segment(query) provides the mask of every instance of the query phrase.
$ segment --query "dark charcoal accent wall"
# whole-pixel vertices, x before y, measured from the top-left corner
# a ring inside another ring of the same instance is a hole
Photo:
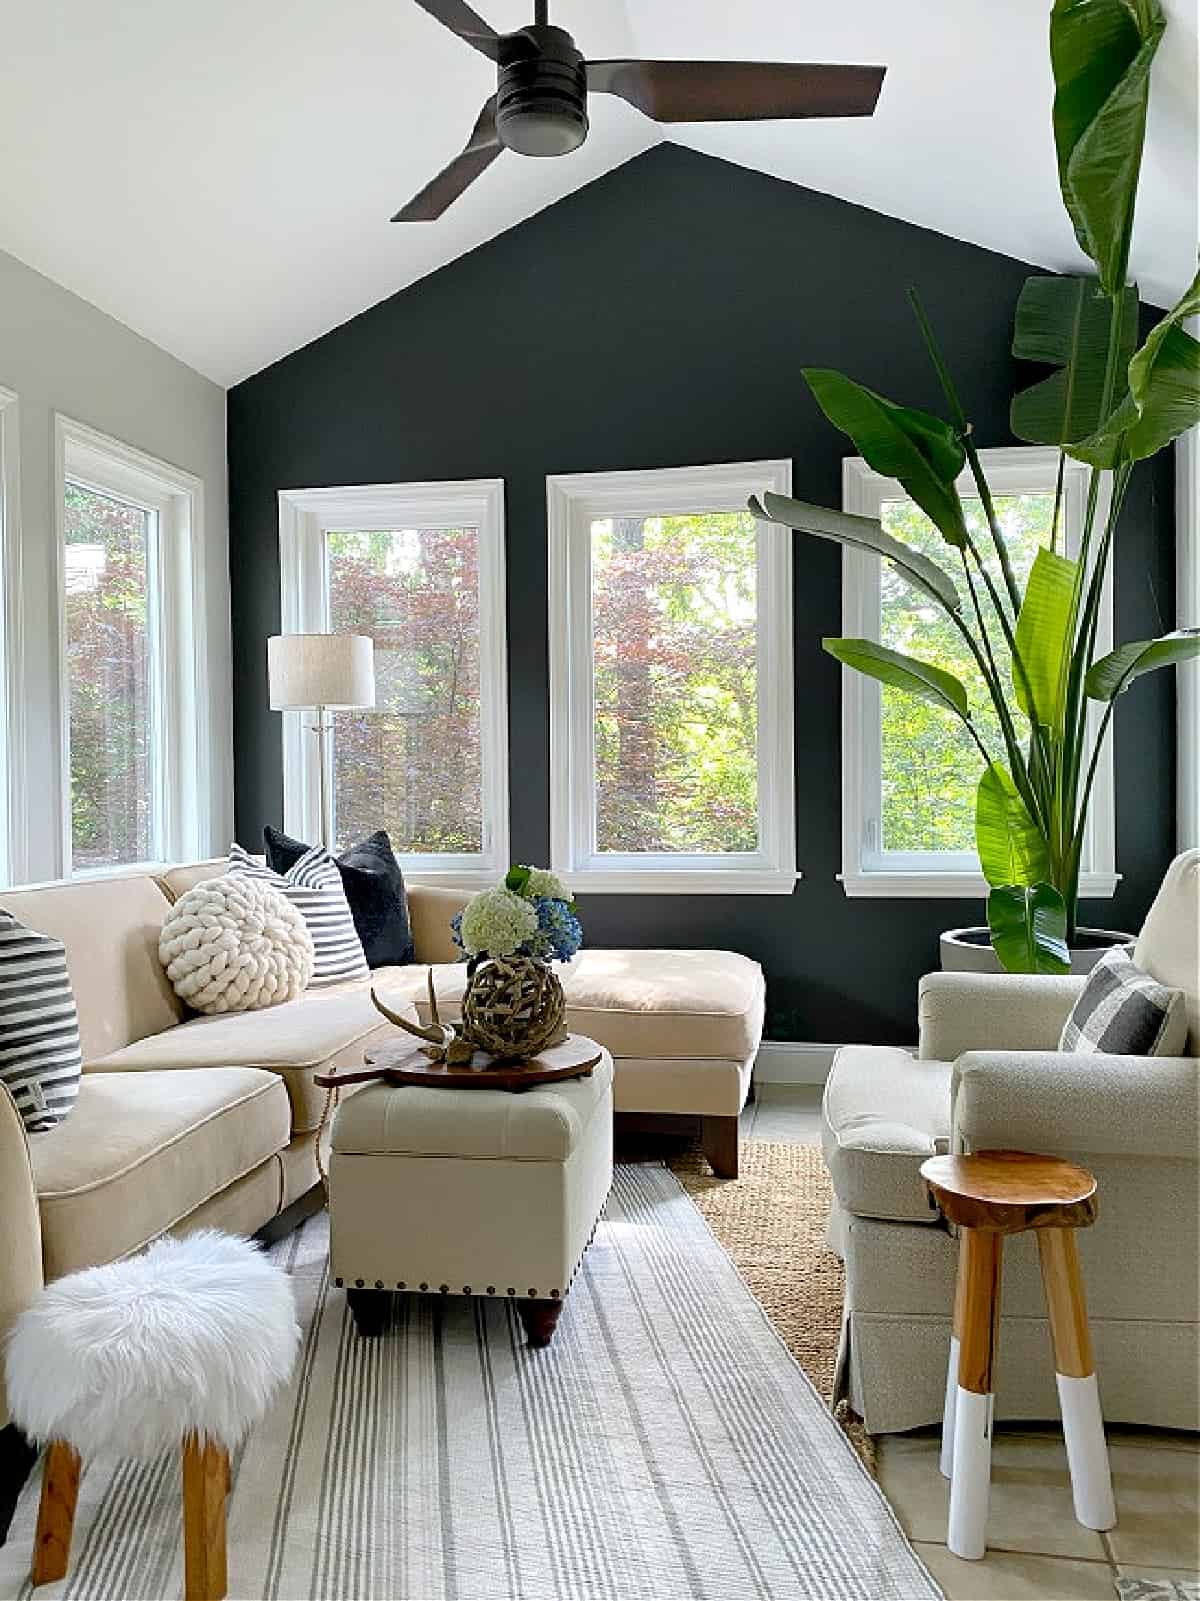
[[[237,827],[248,846],[282,812],[279,719],[267,709],[264,638],[280,627],[276,495],[279,488],[499,476],[506,480],[513,858],[548,859],[545,475],[790,456],[797,496],[837,507],[844,438],[825,422],[798,375],[802,364],[836,366],[897,399],[938,410],[940,397],[903,297],[906,285],[917,284],[950,358],[982,445],[1008,444],[1008,398],[1019,376],[1008,354],[1012,311],[1027,265],[668,144],[654,149],[241,384],[228,396]],[[819,649],[820,635],[840,632],[839,554],[833,546],[795,535],[795,644],[798,861],[804,875],[791,897],[586,897],[586,935],[594,944],[732,946],[760,960],[769,976],[770,1032],[777,1038],[903,1042],[915,1037],[915,980],[936,963],[938,930],[981,917],[978,902],[848,900],[840,889],[839,667]],[[1119,894],[1087,908],[1088,920],[1137,928],[1170,855],[1173,836],[1173,682],[1162,672],[1133,688],[1117,716]],[[1137,474],[1117,538],[1118,639],[1154,633],[1173,616],[1172,466],[1166,458]]]

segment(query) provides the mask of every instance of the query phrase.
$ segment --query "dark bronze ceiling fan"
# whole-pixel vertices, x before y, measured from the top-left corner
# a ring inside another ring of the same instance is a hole
[[[875,109],[886,68],[875,66],[828,64],[627,60],[585,61],[569,32],[548,23],[547,0],[535,0],[535,21],[512,34],[499,34],[463,0],[416,0],[426,12],[497,64],[497,92],[485,102],[464,150],[391,219],[400,222],[436,220],[505,148],[530,156],[566,155],[582,143],[588,132],[587,99],[589,93],[617,94],[653,120],[665,123],[870,116]]]

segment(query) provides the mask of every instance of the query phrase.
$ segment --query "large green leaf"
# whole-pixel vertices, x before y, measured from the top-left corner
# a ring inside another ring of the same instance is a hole
[[[1000,885],[992,888],[988,899],[988,920],[994,948],[1005,970],[1014,973],[1061,974],[1069,971],[1070,961],[1066,938],[1067,919],[1066,904],[1060,892],[1048,883],[1043,882],[1033,885]]]
[[[850,547],[872,552],[891,561],[913,585],[953,612],[960,611],[962,602],[953,579],[943,568],[923,554],[886,533],[877,519],[834,511],[767,491],[760,499],[751,495],[747,506],[754,516]]]
[[[990,885],[1032,885],[1044,879],[1049,871],[1049,848],[1044,834],[1033,820],[1007,769],[999,763],[991,762],[981,778],[977,789],[976,812],[976,845],[984,875]]]
[[[1085,690],[1089,698],[1103,702],[1111,701],[1137,678],[1148,672],[1167,666],[1177,665],[1200,656],[1200,628],[1190,628],[1172,632],[1155,639],[1130,642],[1119,647],[1093,664],[1085,679]]]
[[[1081,247],[1096,264],[1105,292],[1113,296],[1124,289],[1145,130],[1151,64],[1167,22],[1158,0],[1054,0],[1050,26],[1051,59],[1055,83],[1053,118],[1061,192]]]
[[[1017,621],[1016,644],[1026,673],[1014,672],[1014,691],[1021,710],[1035,722],[1061,731],[1063,690],[1066,679],[1065,663],[1071,646],[1072,609],[1078,563],[1041,547],[1036,554]]]
[[[1029,442],[1059,446],[1092,435],[1101,425],[1104,382],[1113,303],[1103,292],[1096,277],[1028,277],[1018,299],[1014,325],[1013,354],[1020,359],[1056,366],[1059,370],[1012,398],[1010,417],[1013,433]],[[1138,304],[1136,290],[1130,285],[1119,299],[1121,322],[1118,371],[1124,371],[1133,352],[1137,331]]]
[[[1121,460],[1132,462],[1151,456],[1200,421],[1200,344],[1180,326],[1186,319],[1200,314],[1200,270],[1182,297],[1152,330],[1128,364],[1129,390],[1104,424],[1093,435],[1067,446],[1069,455],[1102,468],[1111,468]]]
[[[897,688],[950,710],[964,720],[970,719],[966,690],[958,678],[943,669],[891,649],[871,640],[859,638],[827,638],[822,639],[822,647],[840,662],[891,687]]]
[[[840,373],[829,369],[804,368],[801,372],[826,416],[852,440],[862,457],[876,472],[899,480],[913,500],[927,513],[949,544],[962,548],[967,536],[962,507],[954,483],[965,463],[964,448],[951,427],[932,414],[896,405]]]

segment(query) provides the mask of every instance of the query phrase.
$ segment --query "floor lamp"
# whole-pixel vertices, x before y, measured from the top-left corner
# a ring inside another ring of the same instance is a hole
[[[271,710],[316,710],[315,729],[318,745],[321,843],[331,850],[332,822],[327,764],[329,723],[326,715],[330,710],[371,708],[375,703],[373,639],[355,634],[292,634],[268,638],[268,672]]]

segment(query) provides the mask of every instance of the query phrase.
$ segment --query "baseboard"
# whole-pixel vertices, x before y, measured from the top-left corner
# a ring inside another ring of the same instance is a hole
[[[753,1071],[754,1081],[759,1084],[824,1085],[839,1045],[834,1044],[784,1041],[763,1041],[760,1045]]]

